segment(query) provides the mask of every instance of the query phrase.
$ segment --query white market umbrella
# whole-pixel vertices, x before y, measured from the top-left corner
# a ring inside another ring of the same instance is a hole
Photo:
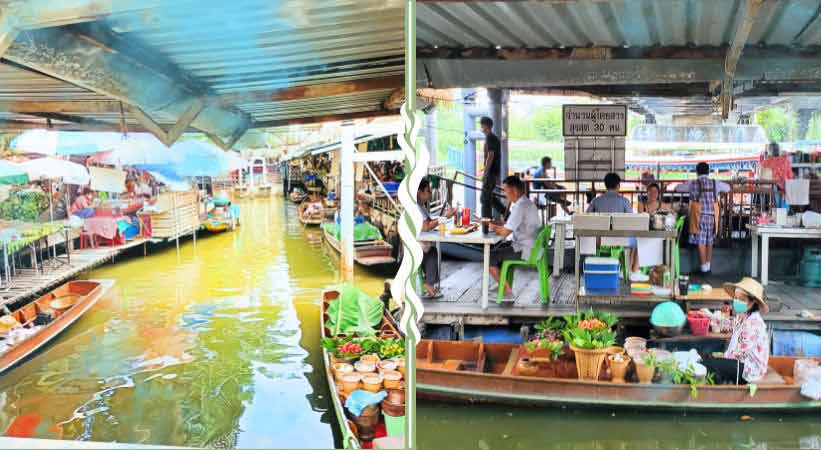
[[[122,133],[112,132],[93,132],[59,131],[40,129],[25,131],[14,139],[10,146],[13,150],[24,153],[37,153],[52,156],[88,155],[102,151],[109,150],[118,144],[123,138]]]
[[[172,152],[153,135],[146,133],[130,133],[128,137],[117,144],[112,150],[101,157],[99,162],[120,167],[126,165],[163,165],[171,163],[176,159]]]
[[[61,179],[64,184],[87,185],[90,181],[90,176],[88,170],[82,165],[68,161],[50,157],[31,160],[19,164],[20,168],[27,173],[30,180],[38,180],[43,178],[50,179]]]

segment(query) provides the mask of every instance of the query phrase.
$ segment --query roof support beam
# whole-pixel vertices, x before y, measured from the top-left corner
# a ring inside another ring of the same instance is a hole
[[[420,59],[417,68],[417,85],[440,89],[462,87],[505,87],[514,89],[571,87],[577,89],[588,86],[703,84],[723,78],[724,66],[722,59],[634,59],[596,60],[520,60],[516,61],[488,60]],[[776,58],[746,57],[738,62],[734,76],[736,81],[804,81],[821,79],[821,57],[796,58],[798,57]]]
[[[380,111],[371,111],[329,115],[305,117],[297,118],[258,122],[254,123],[254,128],[269,128],[282,127],[296,125],[302,125],[329,122],[368,118],[373,118],[385,116],[396,115],[400,114],[398,110],[382,110]]]
[[[405,101],[405,87],[400,87],[393,91],[389,97],[384,102],[382,107],[386,110],[399,110]]]
[[[31,29],[62,26],[80,23],[95,21],[108,16],[122,13],[137,12],[143,12],[160,7],[168,1],[160,0],[62,0],[58,1],[48,0],[19,0],[10,3],[9,8],[13,10],[21,29]]]
[[[243,129],[239,130],[226,141],[223,140],[217,136],[212,134],[205,134],[211,141],[224,150],[227,151],[231,149],[247,131],[247,127]]]
[[[750,33],[763,3],[763,0],[745,0],[743,9],[738,12],[743,14],[735,30],[731,45],[726,55],[724,63],[724,76],[722,85],[720,102],[722,115],[722,119],[727,119],[732,106],[733,92],[733,86],[737,65]]]
[[[17,132],[34,129],[45,129],[65,131],[95,131],[118,132],[122,131],[121,126],[117,123],[111,123],[94,120],[94,121],[85,120],[81,123],[56,124],[52,123],[50,127],[46,124],[39,122],[33,122],[18,120],[0,120],[0,132]],[[128,132],[148,132],[150,131],[141,126],[129,125]],[[199,130],[189,129],[185,132],[196,133],[200,132]],[[67,119],[61,119],[53,118],[53,120],[59,120],[64,121]]]
[[[11,24],[11,11],[7,8],[0,8],[0,58],[2,58],[5,52],[15,39],[18,33],[18,29]]]
[[[297,86],[273,90],[234,94],[226,94],[215,97],[222,105],[229,105],[243,103],[266,102],[275,102],[343,95],[369,91],[401,88],[404,76],[389,76],[387,77],[371,78],[358,80],[327,83],[303,86]]]
[[[184,75],[175,71],[167,64],[133,56],[142,52],[121,37],[84,28],[80,29],[71,28],[67,30],[44,29],[26,32],[26,39],[19,39],[11,44],[4,58],[49,75],[121,101],[151,114],[169,117],[176,121],[186,118],[186,113],[196,106],[207,93],[189,83]],[[231,136],[251,122],[250,116],[236,109],[207,103],[190,124],[195,128],[220,136]]]
[[[0,101],[0,111],[5,112],[11,112],[24,114],[43,113],[68,114],[95,114],[116,113],[120,113],[119,106],[120,102],[114,101],[78,101],[74,102],[70,101]]]
[[[138,122],[142,125],[165,145],[170,148],[191,124],[205,107],[205,103],[200,99],[196,99],[189,108],[168,131],[167,131],[147,114],[139,108],[133,108],[132,113]]]

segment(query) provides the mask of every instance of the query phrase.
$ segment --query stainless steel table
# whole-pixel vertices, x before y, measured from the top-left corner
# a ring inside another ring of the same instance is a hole
[[[821,239],[821,229],[798,227],[770,226],[759,226],[747,225],[751,233],[752,243],[752,258],[751,273],[752,277],[758,276],[759,246],[758,239],[761,238],[761,282],[765,287],[768,283],[769,241],[770,238],[805,239]]]
[[[441,258],[440,243],[445,242],[464,244],[483,244],[483,259],[482,292],[481,303],[482,309],[487,309],[489,297],[489,259],[491,246],[503,240],[502,236],[492,233],[486,235],[482,233],[480,229],[470,233],[462,235],[454,235],[449,233],[453,229],[452,225],[448,224],[445,234],[439,234],[437,230],[429,231],[420,233],[418,240],[422,242],[431,242],[436,244],[437,251],[439,258],[439,264],[441,269]]]

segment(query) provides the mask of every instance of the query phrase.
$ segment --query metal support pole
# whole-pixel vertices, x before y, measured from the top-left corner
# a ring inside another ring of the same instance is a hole
[[[353,282],[354,274],[354,229],[354,165],[353,161],[355,149],[354,142],[354,128],[352,122],[345,122],[342,127],[341,164],[341,182],[340,203],[341,225],[341,274],[344,282]]]

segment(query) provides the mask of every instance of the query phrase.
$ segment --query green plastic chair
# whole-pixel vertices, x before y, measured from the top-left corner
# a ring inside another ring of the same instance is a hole
[[[678,279],[680,276],[680,239],[682,234],[682,230],[685,222],[685,216],[683,216],[678,218],[675,229],[676,231],[676,238],[674,242],[674,272],[675,278],[673,279]]]
[[[504,296],[504,289],[505,279],[513,289],[514,275],[514,267],[519,266],[523,266],[537,269],[540,286],[540,297],[542,303],[548,303],[550,299],[551,291],[550,281],[551,273],[549,265],[548,251],[551,233],[551,229],[550,225],[546,225],[536,237],[535,243],[528,260],[507,260],[502,263],[500,278],[500,286],[497,300],[497,304],[501,304]],[[541,255],[539,255],[539,249],[541,249]]]
[[[630,276],[630,268],[626,259],[627,254],[623,246],[601,246],[597,251],[597,256],[607,256],[618,259],[620,263],[622,270],[623,274],[623,278],[629,282]]]

